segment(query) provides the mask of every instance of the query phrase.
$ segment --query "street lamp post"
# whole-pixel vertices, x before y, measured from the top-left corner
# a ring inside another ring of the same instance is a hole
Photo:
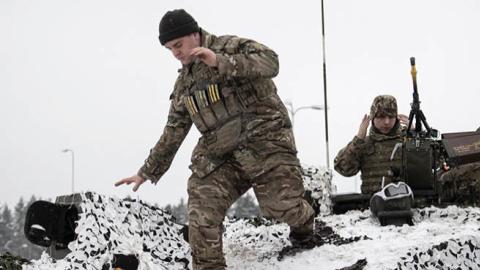
[[[71,174],[71,181],[72,195],[74,192],[74,151],[71,149],[65,149],[61,151],[63,152],[61,153],[65,153],[70,152],[71,154],[72,159]]]
[[[283,104],[287,105],[287,109],[289,112],[291,117],[292,127],[293,129],[294,125],[294,119],[297,112],[301,110],[308,109],[319,110],[323,110],[324,108],[323,106],[319,105],[302,106],[297,108],[294,108],[293,104],[291,101],[287,101]]]
[[[286,107],[289,112],[291,117],[292,129],[294,128],[294,122],[295,114],[299,111],[305,109],[324,110],[325,107],[320,105],[300,106],[302,107],[294,108],[292,101],[287,101],[283,103],[288,107]],[[329,160],[329,156],[328,137],[328,133],[327,124],[326,126],[326,143],[327,147],[326,152],[327,160],[326,158],[327,169],[331,168],[330,167]]]

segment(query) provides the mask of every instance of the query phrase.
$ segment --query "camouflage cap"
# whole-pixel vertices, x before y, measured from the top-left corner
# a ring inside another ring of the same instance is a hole
[[[380,95],[376,97],[375,98],[371,106],[370,113],[371,117],[373,118],[379,115],[383,115],[392,117],[396,117],[397,115],[397,103],[395,97],[394,97],[390,95]]]

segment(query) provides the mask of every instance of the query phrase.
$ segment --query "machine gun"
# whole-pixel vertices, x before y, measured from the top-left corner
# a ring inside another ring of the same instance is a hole
[[[413,101],[411,104],[411,110],[409,116],[409,121],[407,130],[407,134],[409,138],[432,138],[438,136],[438,131],[430,127],[427,122],[425,116],[423,112],[420,108],[420,103],[416,78],[417,72],[415,64],[415,58],[411,56],[410,60],[411,66],[411,72],[413,84]],[[413,120],[416,119],[415,127],[416,128],[412,129]],[[425,127],[425,131],[422,131],[422,123]]]
[[[409,120],[404,141],[402,145],[402,166],[400,169],[396,168],[391,168],[395,176],[399,177],[412,188],[415,197],[423,197],[430,201],[438,198],[437,194],[440,192],[438,184],[438,178],[442,168],[443,163],[442,158],[443,150],[441,142],[438,138],[438,131],[430,127],[423,112],[420,107],[420,102],[416,77],[417,73],[415,62],[415,58],[411,56],[410,60],[413,85],[413,99],[409,116]],[[412,126],[415,121],[415,127]]]
[[[427,122],[426,118],[420,107],[420,102],[416,78],[417,71],[415,65],[415,58],[411,56],[410,60],[413,85],[413,100],[409,117],[409,121],[404,141],[402,145],[402,166],[400,169],[396,168],[392,168],[394,174],[409,185],[418,201],[418,197],[425,203],[441,204],[445,197],[441,196],[443,192],[443,185],[439,181],[440,176],[450,168],[469,163],[480,161],[480,132],[468,132],[450,133],[442,134],[441,140],[438,136],[438,131],[430,127]],[[415,127],[412,126],[415,120]]]

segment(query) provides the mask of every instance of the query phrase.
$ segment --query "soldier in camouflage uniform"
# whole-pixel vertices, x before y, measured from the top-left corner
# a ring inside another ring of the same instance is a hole
[[[362,194],[372,194],[378,191],[382,188],[382,180],[385,176],[384,186],[393,181],[392,174],[390,169],[392,165],[401,166],[401,154],[394,155],[393,160],[390,160],[391,155],[394,148],[397,143],[401,143],[404,135],[402,125],[406,125],[408,121],[408,117],[397,113],[397,105],[396,100],[393,96],[387,95],[380,95],[375,98],[370,109],[370,115],[365,115],[360,126],[358,133],[348,145],[339,151],[334,161],[334,169],[343,176],[355,176],[360,170],[362,179],[361,190]],[[368,137],[366,134],[371,121],[372,123]]]
[[[188,182],[189,241],[192,251],[194,269],[224,269],[226,265],[222,250],[222,225],[227,209],[252,186],[264,216],[275,218],[290,225],[292,240],[303,240],[312,234],[314,211],[303,198],[304,190],[291,125],[286,108],[280,99],[272,79],[278,72],[278,57],[272,50],[252,40],[231,36],[215,36],[198,27],[197,22],[183,10],[174,10],[166,13],[160,23],[160,42],[183,64],[170,97],[171,103],[167,124],[161,137],[136,175],[119,181],[116,185],[135,183],[134,191],[149,178],[155,184],[169,167],[178,149],[193,123],[202,134],[193,152],[190,167],[192,174]]]

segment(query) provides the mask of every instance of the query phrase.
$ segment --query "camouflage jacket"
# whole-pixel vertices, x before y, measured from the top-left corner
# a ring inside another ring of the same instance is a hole
[[[156,183],[169,167],[179,147],[194,123],[202,134],[192,154],[191,170],[200,177],[204,177],[226,161],[239,166],[245,170],[247,177],[254,177],[280,164],[290,164],[299,165],[288,112],[278,96],[275,85],[271,79],[277,75],[279,69],[277,54],[267,47],[252,40],[231,36],[215,36],[201,30],[202,46],[210,49],[216,53],[218,65],[215,69],[198,60],[181,69],[170,98],[171,102],[167,123],[162,135],[139,171],[139,175]]]
[[[401,151],[397,152],[392,161],[389,160],[396,143],[401,143],[405,135],[397,121],[396,125],[389,134],[385,135],[381,134],[373,127],[370,128],[369,134],[365,139],[361,139],[356,136],[353,139],[347,146],[339,151],[334,161],[334,169],[343,176],[355,176],[360,170],[362,182],[361,192],[365,194],[372,194],[381,189],[382,179],[385,176],[385,185],[392,181],[392,174],[389,169],[393,165],[401,167]]]

